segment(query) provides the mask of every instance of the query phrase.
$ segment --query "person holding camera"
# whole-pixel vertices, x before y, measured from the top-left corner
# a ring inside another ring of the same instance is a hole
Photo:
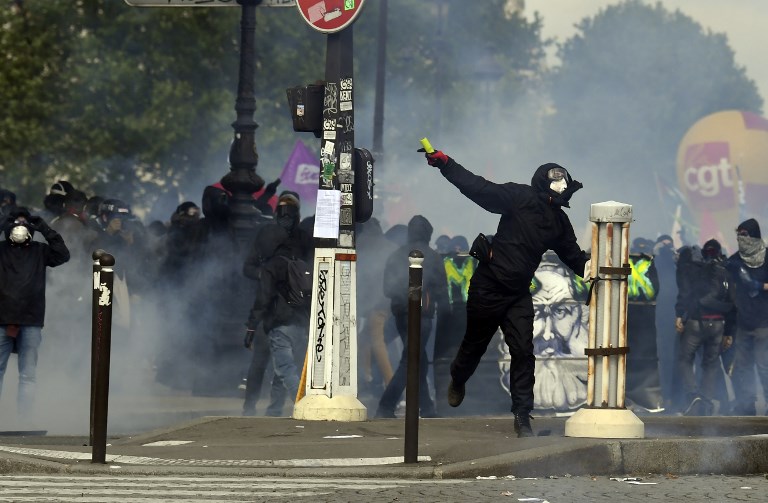
[[[42,328],[44,324],[46,301],[45,296],[47,267],[56,267],[69,261],[70,253],[60,234],[54,230],[39,216],[32,216],[25,208],[19,208],[10,213],[3,225],[6,240],[0,243],[0,391],[10,355],[14,352],[18,353],[19,384],[17,399],[19,417],[27,419],[34,410],[34,397],[38,352],[42,339]],[[48,243],[33,241],[34,232],[39,232]]]

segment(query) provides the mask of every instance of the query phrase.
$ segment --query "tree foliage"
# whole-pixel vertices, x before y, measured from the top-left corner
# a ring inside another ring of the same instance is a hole
[[[239,61],[240,8],[133,8],[118,0],[74,0],[66,3],[47,0],[16,0],[0,8],[0,103],[0,171],[3,186],[18,192],[20,201],[36,206],[54,179],[64,178],[90,193],[135,200],[158,188],[194,199],[202,192],[202,185],[216,181],[228,171],[226,157],[231,139]],[[445,129],[461,132],[461,120],[475,108],[477,81],[485,78],[462,63],[488,57],[500,91],[513,95],[524,91],[525,83],[519,76],[539,68],[544,49],[539,37],[540,21],[528,23],[518,15],[503,15],[505,0],[486,0],[470,9],[460,0],[390,0],[387,73],[386,142],[414,142],[414,132],[401,125],[417,123],[426,128],[439,116]],[[326,36],[311,29],[293,9],[258,8],[256,32],[256,144],[260,155],[259,172],[267,179],[278,174],[296,139],[313,140],[292,131],[284,89],[324,79]],[[359,144],[369,140],[365,133],[372,119],[378,3],[370,0],[355,26],[356,118]],[[441,96],[440,114],[435,114],[435,96]]]
[[[674,163],[676,148],[688,128],[701,117],[725,109],[738,109],[761,113],[762,101],[754,82],[747,77],[745,69],[736,64],[726,36],[709,31],[679,11],[670,12],[659,3],[652,6],[637,0],[630,0],[606,8],[593,17],[585,19],[577,25],[579,33],[560,46],[559,54],[562,64],[551,76],[550,89],[555,112],[548,122],[549,144],[559,146],[578,158],[590,160],[597,169],[613,166],[651,168]]]

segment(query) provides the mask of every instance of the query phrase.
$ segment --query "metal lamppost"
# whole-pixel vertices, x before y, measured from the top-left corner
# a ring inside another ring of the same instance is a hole
[[[230,226],[235,240],[244,250],[252,236],[252,230],[261,218],[261,212],[254,206],[252,194],[263,187],[264,181],[256,172],[258,157],[255,141],[255,131],[258,126],[254,119],[256,104],[254,92],[255,72],[255,40],[256,8],[263,0],[236,0],[241,6],[241,39],[239,77],[235,109],[238,116],[233,124],[234,135],[229,154],[230,172],[222,178],[221,183],[224,188],[231,193],[230,204]]]

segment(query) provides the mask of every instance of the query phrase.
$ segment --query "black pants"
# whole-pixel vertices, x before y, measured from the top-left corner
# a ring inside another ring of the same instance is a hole
[[[534,403],[533,389],[534,385],[535,358],[533,352],[533,323],[534,313],[532,299],[530,293],[524,292],[512,295],[485,288],[481,284],[474,288],[470,286],[467,304],[467,325],[465,334],[456,356],[451,365],[451,376],[456,384],[463,384],[473,375],[481,359],[499,327],[502,331],[511,356],[510,379],[511,409],[513,413],[528,413],[533,409]]]

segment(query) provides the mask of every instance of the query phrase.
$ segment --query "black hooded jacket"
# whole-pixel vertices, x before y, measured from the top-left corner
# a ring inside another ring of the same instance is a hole
[[[70,259],[70,254],[61,235],[47,226],[42,232],[48,243],[32,241],[25,245],[14,245],[8,238],[0,243],[0,325],[44,326],[45,313],[46,267],[55,267],[65,263]]]
[[[409,280],[408,281],[409,255],[411,251],[417,249],[424,254],[422,285],[422,316],[430,318],[434,315],[436,309],[449,309],[448,295],[446,274],[442,256],[432,249],[429,245],[433,231],[433,227],[426,218],[420,215],[416,215],[408,222],[408,242],[393,252],[387,260],[384,277],[384,294],[391,299],[391,308],[393,313],[398,314],[407,313]]]
[[[309,306],[296,307],[289,305],[281,293],[287,274],[287,262],[277,257],[305,260],[311,268],[313,259],[312,236],[304,229],[300,227],[297,212],[293,228],[290,232],[277,223],[265,224],[258,230],[242,271],[246,277],[256,280],[255,289],[255,300],[247,323],[248,329],[255,329],[259,322],[263,322],[263,329],[267,333],[274,328],[280,326],[308,324],[309,318]]]
[[[574,273],[581,276],[589,256],[579,248],[570,220],[562,209],[570,197],[582,185],[568,178],[569,188],[561,195],[548,188],[547,171],[558,165],[548,164],[540,166],[534,175],[531,186],[512,182],[497,184],[475,175],[450,158],[440,172],[468,198],[489,212],[502,215],[493,239],[491,262],[480,264],[474,276],[487,278],[489,282],[486,287],[512,293],[528,292],[531,281],[544,253],[551,248]]]

